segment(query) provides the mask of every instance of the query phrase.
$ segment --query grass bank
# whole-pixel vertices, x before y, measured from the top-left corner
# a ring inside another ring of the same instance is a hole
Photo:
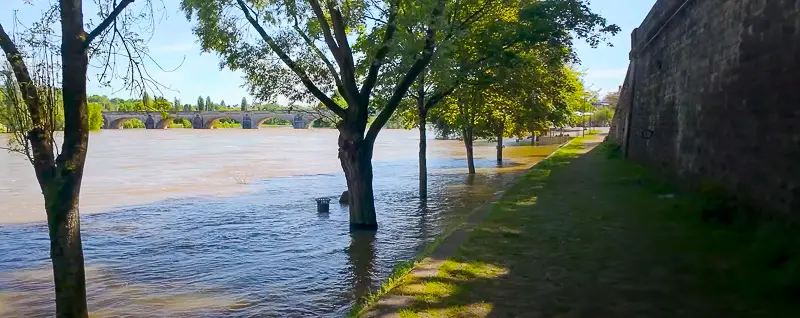
[[[800,294],[800,232],[797,227],[778,221],[760,221],[748,217],[722,223],[703,217],[710,208],[708,197],[680,192],[640,167],[612,157],[613,151],[602,146],[586,154],[582,154],[584,147],[578,139],[535,167],[518,181],[492,208],[491,213],[471,230],[466,241],[452,256],[445,259],[436,274],[424,277],[407,274],[397,278],[387,296],[407,299],[400,305],[379,303],[371,313],[398,312],[401,317],[495,317],[516,316],[551,317],[564,315],[588,317],[800,317],[800,304],[793,302]]]

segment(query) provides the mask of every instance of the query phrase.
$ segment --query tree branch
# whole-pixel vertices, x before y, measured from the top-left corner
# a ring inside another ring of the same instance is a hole
[[[301,36],[306,43],[320,58],[326,66],[331,74],[336,84],[339,89],[343,89],[343,85],[339,75],[331,61],[327,58],[323,52],[318,48],[308,36],[299,26],[299,22],[297,18],[295,12],[294,17],[294,28],[297,33]]]
[[[459,31],[472,22],[473,19],[477,20],[486,10],[490,5],[494,3],[494,0],[489,0],[484,3],[480,8],[471,14],[455,28],[451,29],[445,37],[444,40],[447,40],[454,36],[457,31]]]
[[[257,31],[262,38],[268,45],[291,70],[299,77],[306,88],[328,108],[343,119],[345,119],[347,115],[346,111],[320,90],[308,76],[304,69],[295,63],[276,42],[272,37],[268,35],[264,29],[252,15],[249,10],[246,4],[243,0],[236,0],[244,14],[246,18]]]
[[[331,28],[323,12],[320,4],[318,0],[309,0],[309,3],[320,25],[321,30],[326,43],[333,54],[335,59],[341,68],[341,62],[342,64],[339,48],[331,32]]]
[[[320,25],[324,38],[342,73],[341,76],[344,90],[342,96],[347,101],[349,105],[358,105],[358,92],[355,86],[355,75],[353,71],[353,67],[349,67],[347,61],[352,59],[351,53],[346,54],[336,41],[331,31],[331,27],[326,17],[318,0],[309,0],[309,3]],[[349,59],[345,55],[350,55]]]
[[[339,9],[336,6],[334,1],[328,1],[327,3],[333,26],[334,35],[341,51],[343,61],[348,69],[346,73],[355,75],[355,67],[352,55],[352,51],[347,38],[344,20]],[[353,87],[355,87],[355,82],[353,82]]]
[[[367,77],[362,85],[360,92],[362,98],[368,99],[377,81],[377,77],[381,67],[389,51],[389,43],[393,38],[396,31],[396,20],[398,12],[398,5],[396,0],[391,5],[387,24],[381,46],[377,52],[375,57],[372,62],[368,71]]]
[[[88,48],[92,41],[105,31],[111,24],[127,6],[136,0],[122,0],[103,21],[90,32],[83,41],[83,45],[84,49]]]
[[[434,53],[436,41],[435,37],[437,32],[435,28],[436,21],[442,14],[444,7],[444,0],[439,0],[436,5],[431,14],[431,18],[426,33],[425,43],[421,57],[416,61],[395,88],[393,93],[386,106],[371,125],[365,137],[366,142],[373,143],[381,129],[383,128],[399,105],[410,87],[419,75],[430,62]]]
[[[53,146],[51,135],[52,128],[50,123],[46,121],[44,116],[46,116],[37,87],[32,78],[19,50],[4,29],[0,22],[0,47],[5,54],[7,60],[11,65],[14,74],[19,88],[22,93],[32,124],[31,130],[27,132],[26,139],[30,141],[32,147],[34,160],[34,167],[40,184],[50,177],[55,168],[55,157],[53,151]]]
[[[457,83],[447,90],[446,91],[434,93],[426,102],[424,106],[425,110],[429,110],[435,106],[442,100],[446,97],[453,93],[458,86],[458,81]]]

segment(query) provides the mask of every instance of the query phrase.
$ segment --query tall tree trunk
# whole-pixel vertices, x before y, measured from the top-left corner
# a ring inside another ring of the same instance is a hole
[[[377,226],[373,187],[373,174],[371,161],[373,149],[373,144],[363,138],[363,132],[358,132],[358,129],[351,129],[344,124],[340,126],[339,147],[339,158],[347,181],[349,200],[350,230],[376,230]]]
[[[426,122],[427,111],[423,108],[419,110],[419,194],[420,198],[427,198],[427,159],[426,155],[427,147]]]
[[[86,298],[85,278],[82,246],[80,237],[79,198],[88,143],[88,114],[86,90],[86,78],[88,62],[88,55],[83,41],[86,36],[83,26],[82,0],[61,0],[61,9],[62,45],[61,49],[62,67],[62,87],[65,123],[62,153],[55,159],[58,167],[56,176],[47,187],[53,191],[44,195],[51,197],[47,207],[51,247],[51,253],[56,289],[57,317],[88,317]]]
[[[426,127],[427,123],[427,111],[425,103],[425,70],[423,69],[420,73],[417,80],[417,105],[419,120],[418,124],[419,128],[419,157],[418,161],[419,171],[419,194],[420,198],[427,198],[427,161],[426,157],[427,145]]]
[[[497,164],[501,164],[503,160],[503,143],[504,123],[502,122],[501,121],[499,129],[496,136],[497,140]]]
[[[80,187],[76,185],[74,175],[68,175],[63,178],[58,177],[45,186],[49,189],[46,194],[46,209],[48,217],[48,223],[50,243],[50,252],[54,277],[56,301],[56,317],[88,317],[88,311],[86,297],[84,262],[80,229],[79,205],[77,193]]]
[[[473,127],[467,127],[462,130],[462,135],[466,150],[469,174],[476,174],[474,162],[473,143]]]

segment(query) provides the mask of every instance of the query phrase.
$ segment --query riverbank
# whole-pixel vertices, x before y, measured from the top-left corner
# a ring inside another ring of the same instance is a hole
[[[693,194],[685,194],[661,182],[643,168],[609,156],[609,150],[593,149],[597,142],[583,144],[580,138],[535,167],[506,192],[484,219],[465,227],[468,237],[460,247],[439,254],[435,252],[411,273],[395,279],[393,289],[364,316],[439,317],[529,316],[534,317],[572,316],[587,317],[795,317],[800,313],[800,305],[793,303],[800,291],[800,235],[796,229],[776,222],[752,221],[722,223],[703,220],[703,199]],[[426,262],[439,266],[426,267]]]

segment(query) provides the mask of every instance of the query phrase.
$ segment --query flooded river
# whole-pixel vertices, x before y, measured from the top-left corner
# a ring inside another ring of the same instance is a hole
[[[508,146],[502,169],[495,164],[493,144],[479,143],[476,149],[477,176],[467,176],[462,142],[429,140],[429,198],[422,202],[417,196],[417,131],[387,130],[379,136],[374,155],[374,182],[379,231],[373,234],[349,234],[347,208],[333,203],[330,214],[316,214],[314,197],[337,197],[346,187],[336,154],[337,131],[276,128],[255,130],[110,130],[92,133],[81,199],[82,231],[86,259],[89,304],[93,317],[261,317],[344,316],[357,298],[376,288],[396,264],[412,257],[448,227],[458,223],[471,210],[514,179],[522,171],[551,152],[555,147]],[[41,195],[30,165],[22,155],[0,151],[0,317],[52,317],[54,306],[46,224]],[[0,135],[0,143],[5,144],[7,136]]]

